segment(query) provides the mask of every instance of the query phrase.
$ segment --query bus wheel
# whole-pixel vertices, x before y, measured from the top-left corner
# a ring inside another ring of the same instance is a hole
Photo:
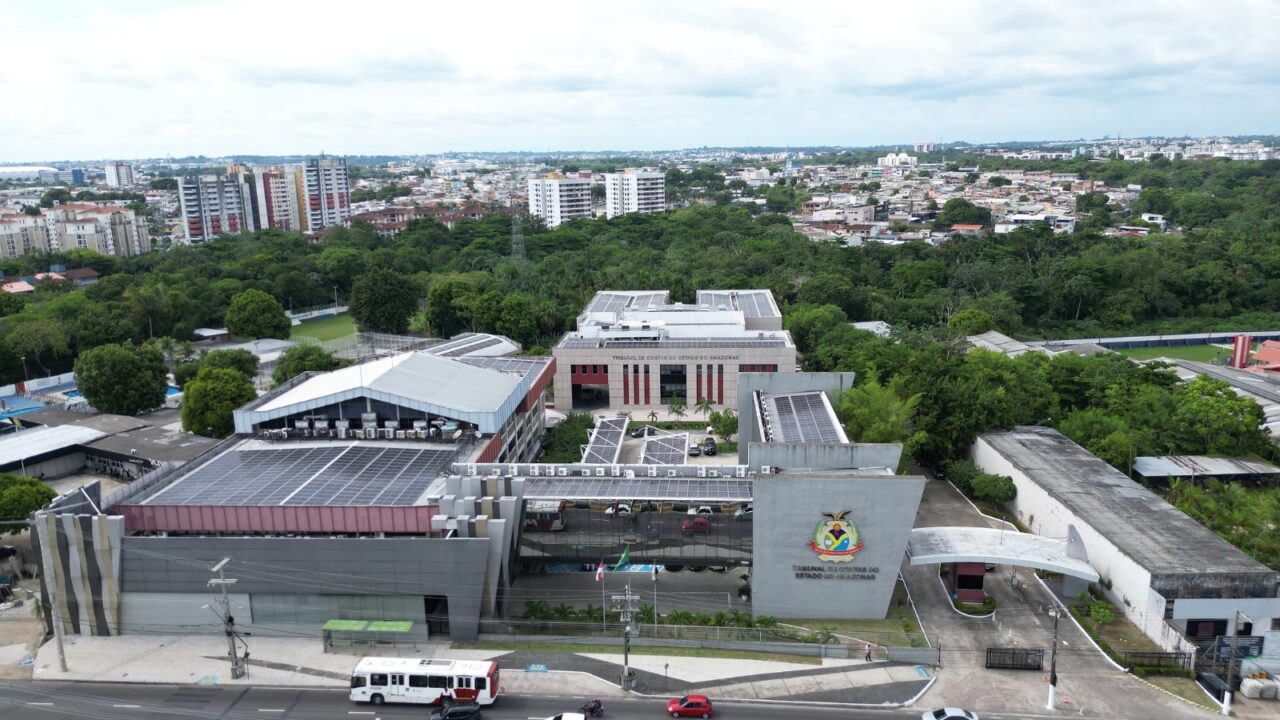
[[[380,694],[375,694],[371,696],[370,701],[373,705],[382,705],[384,702],[384,697]]]

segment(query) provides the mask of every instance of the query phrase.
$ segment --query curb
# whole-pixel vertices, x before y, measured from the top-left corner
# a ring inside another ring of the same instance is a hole
[[[950,593],[939,575],[938,580],[947,598],[949,607],[957,614],[963,617],[974,619],[991,619],[995,614],[994,610],[990,613],[983,615],[976,615],[964,612],[955,607],[954,602],[952,603]]]

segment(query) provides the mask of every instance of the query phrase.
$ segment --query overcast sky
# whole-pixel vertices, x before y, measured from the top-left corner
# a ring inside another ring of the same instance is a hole
[[[987,141],[1146,135],[1280,134],[1280,3],[1275,0],[971,1],[718,2],[713,0],[560,2],[317,0],[45,0],[4,3],[0,20],[0,162],[225,154],[400,154],[474,150],[668,149],[708,145],[869,145],[931,140]]]

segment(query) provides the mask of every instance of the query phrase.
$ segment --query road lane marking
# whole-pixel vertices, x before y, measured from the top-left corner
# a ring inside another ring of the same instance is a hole
[[[55,704],[51,702],[29,702],[26,704],[33,706],[52,706]]]
[[[136,709],[142,707],[136,704],[113,704],[113,708],[130,709]]]
[[[353,715],[373,715],[376,714],[372,711],[348,711],[348,714]]]
[[[282,713],[286,712],[286,709],[267,709],[259,708],[257,712],[268,713]]]

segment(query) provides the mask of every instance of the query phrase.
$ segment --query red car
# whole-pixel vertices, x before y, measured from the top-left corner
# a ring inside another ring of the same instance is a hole
[[[682,532],[687,534],[696,533],[708,533],[710,529],[710,520],[705,516],[699,515],[684,521],[681,526]],[[699,696],[690,696],[693,697],[701,697]]]
[[[667,706],[667,712],[672,718],[689,717],[699,717],[705,719],[710,718],[714,711],[711,702],[706,695],[689,695],[684,697],[670,700]]]

